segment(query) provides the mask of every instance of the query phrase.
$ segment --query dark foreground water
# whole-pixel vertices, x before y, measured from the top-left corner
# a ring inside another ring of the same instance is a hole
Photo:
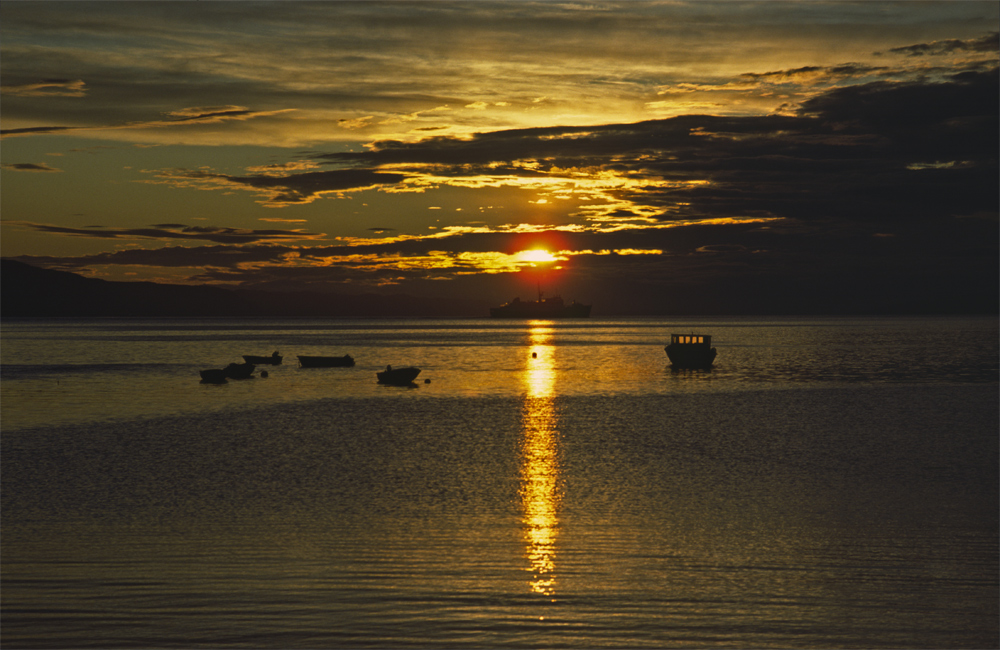
[[[564,323],[431,322],[297,323],[204,321],[89,321],[3,323],[2,401],[2,647],[564,647],[993,648],[998,646],[998,335],[996,319],[716,320],[698,322],[635,320]],[[672,371],[662,350],[670,331],[711,333],[720,355],[713,371]],[[213,387],[198,383],[197,370],[276,350],[287,357],[265,377]],[[388,363],[423,367],[416,388],[378,387],[373,373]],[[295,354],[353,354],[359,362],[353,369],[299,369]]]

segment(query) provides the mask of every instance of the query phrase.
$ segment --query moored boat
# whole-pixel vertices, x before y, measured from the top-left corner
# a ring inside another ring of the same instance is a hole
[[[251,377],[255,369],[255,365],[250,363],[239,364],[235,363],[230,363],[223,371],[228,379],[247,379]]]
[[[336,356],[308,356],[298,355],[298,359],[301,367],[306,368],[333,367],[354,367],[355,361],[350,355]]]
[[[711,346],[711,336],[696,334],[671,334],[671,343],[665,347],[666,354],[674,367],[694,369],[711,367],[717,355],[716,349]]]
[[[208,383],[219,384],[227,382],[227,377],[225,369],[207,369],[200,372],[202,383]]]
[[[283,357],[276,351],[269,356],[243,355],[243,358],[246,363],[250,363],[258,365],[281,365]]]
[[[394,369],[390,366],[387,366],[385,371],[376,373],[378,383],[401,386],[410,385],[421,371],[419,368],[409,367]]]

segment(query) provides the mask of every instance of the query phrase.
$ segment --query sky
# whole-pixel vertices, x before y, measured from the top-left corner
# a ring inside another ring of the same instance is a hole
[[[57,2],[4,0],[0,7],[0,255],[96,278],[270,289],[445,296],[501,302],[538,291],[594,305],[594,314],[994,312],[998,304],[999,2],[986,2],[488,2]]]

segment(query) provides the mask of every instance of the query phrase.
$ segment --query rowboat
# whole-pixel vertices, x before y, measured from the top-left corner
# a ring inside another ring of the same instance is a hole
[[[208,369],[200,371],[202,383],[210,383],[217,384],[226,383],[227,379],[226,372],[224,369]]]
[[[281,365],[283,357],[279,355],[278,351],[274,351],[270,356],[243,355],[243,358],[246,363],[250,363],[258,365]]]
[[[251,377],[255,369],[254,364],[248,363],[240,364],[234,363],[230,363],[223,371],[228,379],[247,379]]]
[[[354,367],[355,361],[350,355],[336,356],[306,356],[298,355],[298,359],[301,367],[306,368],[333,367]]]
[[[421,371],[419,368],[409,367],[394,369],[390,366],[387,366],[386,370],[377,373],[377,377],[378,383],[383,384],[402,386],[410,385]]]

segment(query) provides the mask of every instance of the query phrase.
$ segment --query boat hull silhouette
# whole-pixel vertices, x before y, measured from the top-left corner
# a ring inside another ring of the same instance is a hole
[[[711,346],[711,336],[690,334],[691,335],[672,334],[670,344],[665,347],[666,353],[674,368],[689,369],[708,368],[712,366],[717,355],[717,350]]]
[[[419,368],[411,367],[393,369],[388,368],[384,371],[377,373],[377,380],[379,384],[403,386],[410,385],[421,371]]]
[[[231,363],[223,369],[228,379],[246,379],[251,378],[256,366],[251,363],[238,364],[236,363]]]
[[[251,363],[257,365],[281,365],[283,357],[279,355],[275,352],[274,354],[266,356],[247,355],[243,355],[243,358],[246,363]]]
[[[333,367],[354,367],[355,361],[350,355],[336,356],[303,356],[301,355],[297,357],[301,367],[306,368]]]
[[[208,369],[199,371],[202,383],[208,383],[217,384],[226,383],[227,381],[226,371],[223,369]]]

